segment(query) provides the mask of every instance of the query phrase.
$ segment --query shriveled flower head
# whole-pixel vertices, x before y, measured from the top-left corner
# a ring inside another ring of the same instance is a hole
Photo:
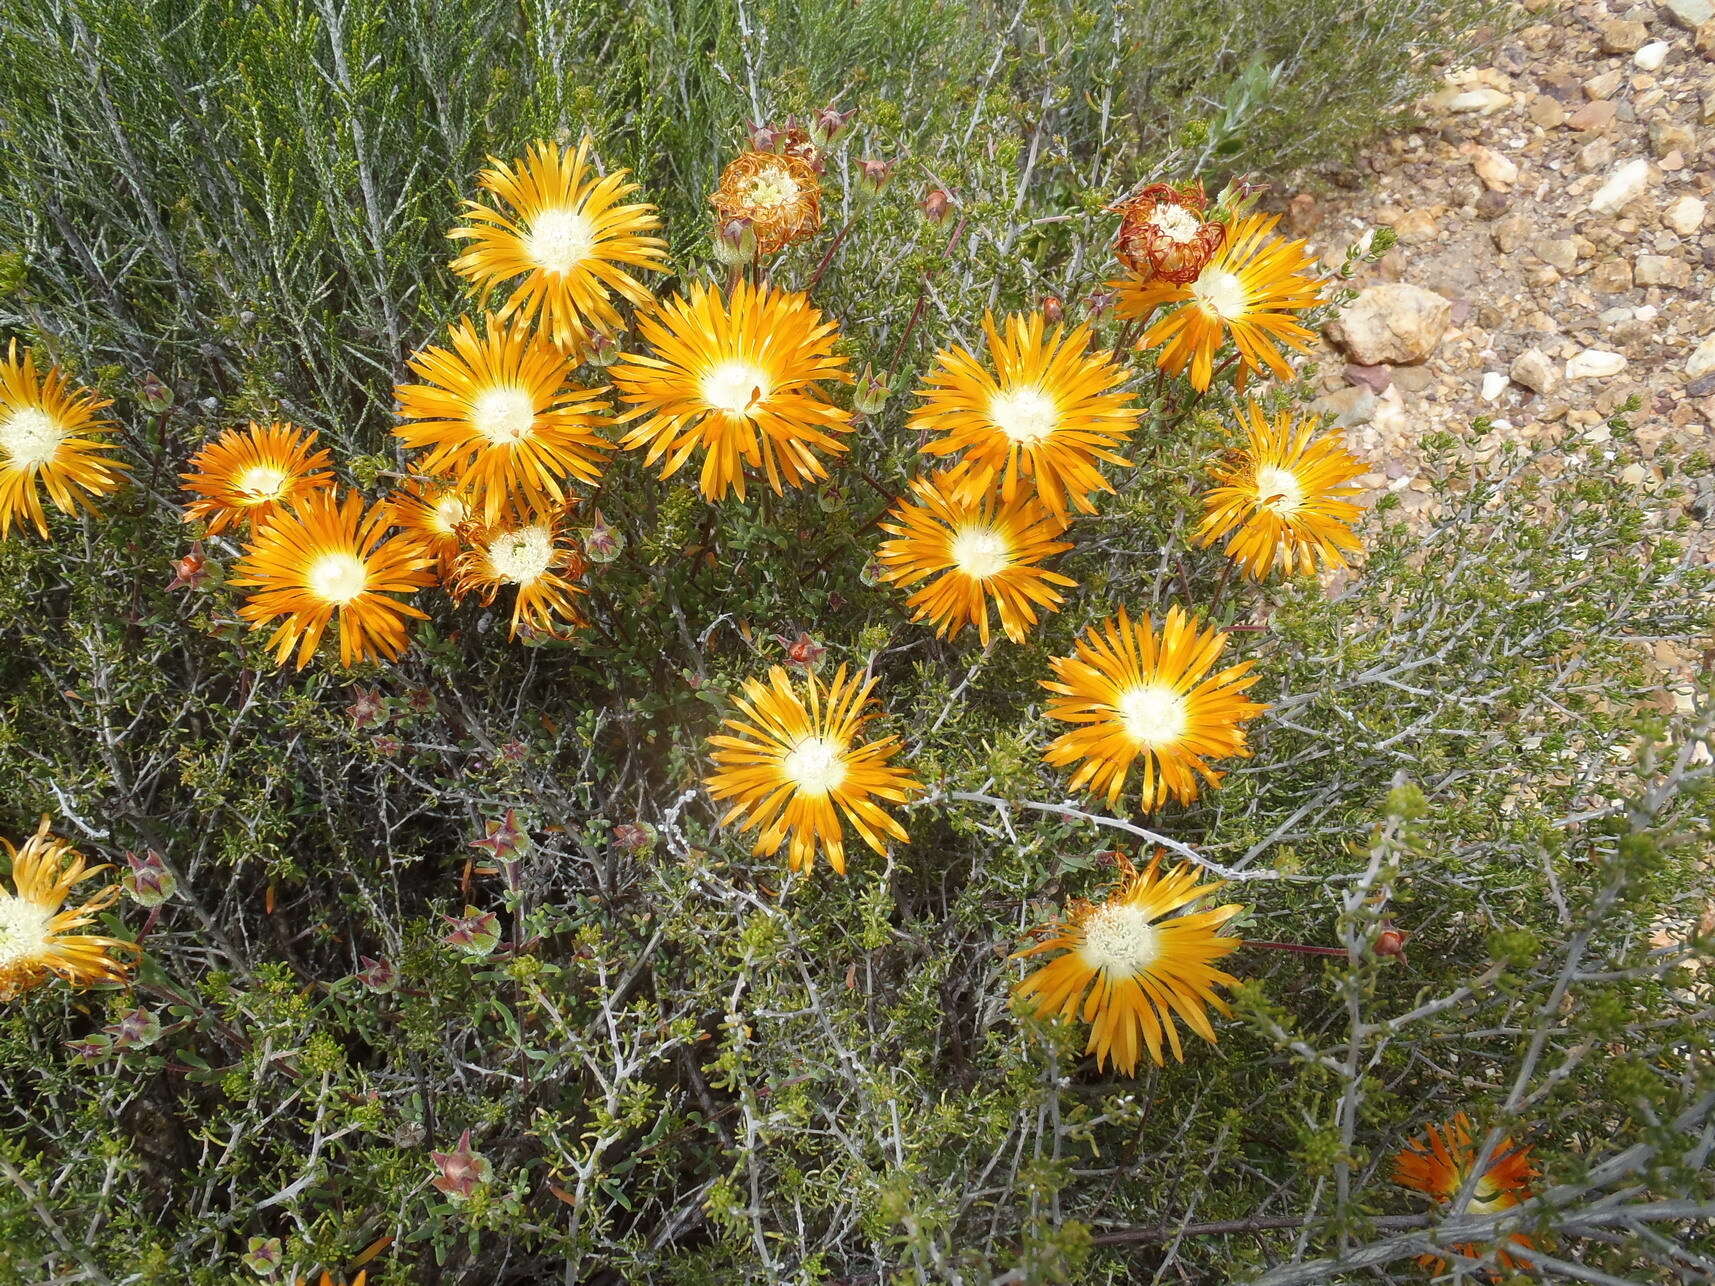
[[[100,912],[117,900],[121,887],[116,883],[105,886],[79,906],[64,910],[67,899],[74,887],[109,868],[104,865],[92,867],[67,842],[49,834],[49,819],[43,816],[38,830],[19,847],[4,839],[0,840],[10,860],[10,890],[0,884],[0,1001],[10,1001],[56,976],[75,988],[123,980],[127,967],[114,953],[135,952],[134,944],[109,937],[74,932],[95,922]]]
[[[1158,280],[1181,285],[1194,281],[1224,242],[1227,229],[1222,223],[1205,221],[1207,202],[1200,183],[1189,184],[1183,189],[1162,183],[1152,184],[1114,208],[1122,217],[1115,245],[1116,257],[1142,281]]]
[[[1445,1124],[1429,1126],[1425,1137],[1413,1140],[1394,1157],[1394,1182],[1429,1196],[1436,1205],[1446,1207],[1463,1188],[1476,1163],[1478,1151],[1467,1115],[1461,1111]],[[1516,1207],[1533,1195],[1532,1181],[1539,1174],[1529,1161],[1529,1147],[1518,1147],[1510,1137],[1501,1139],[1477,1182],[1466,1210],[1471,1214],[1492,1214]],[[1446,1270],[1445,1262],[1433,1254],[1419,1257],[1419,1264],[1437,1273]],[[1452,1248],[1461,1255],[1478,1259],[1485,1251],[1475,1244],[1459,1244]],[[1501,1249],[1495,1252],[1497,1263],[1506,1268],[1518,1267],[1518,1261]],[[1530,1237],[1516,1232],[1508,1238],[1511,1243],[1530,1248]]]
[[[963,451],[970,466],[964,494],[974,497],[998,481],[1002,499],[1009,501],[1033,483],[1047,509],[1064,518],[1069,507],[1093,513],[1092,494],[1114,490],[1097,468],[1099,461],[1127,467],[1131,463],[1113,450],[1134,430],[1140,413],[1127,394],[1116,391],[1129,375],[1108,351],[1089,353],[1089,327],[1048,327],[1041,312],[1007,317],[1002,333],[989,316],[983,322],[988,348],[987,363],[959,345],[940,352],[918,395],[924,402],[910,418],[909,428],[937,435],[920,449],[940,457]]]
[[[362,496],[328,490],[313,493],[278,514],[247,543],[244,556],[235,564],[232,585],[255,589],[237,613],[257,630],[276,620],[279,624],[268,643],[282,666],[297,647],[296,669],[304,669],[330,624],[337,624],[341,663],[348,666],[372,658],[395,659],[407,645],[407,620],[426,618],[426,613],[396,596],[433,583],[432,560],[415,541],[387,534],[392,515],[386,501],[366,510]]]
[[[828,476],[820,454],[836,455],[848,449],[838,436],[851,432],[851,413],[828,402],[820,381],[849,381],[844,357],[833,352],[838,330],[801,294],[739,282],[729,297],[696,282],[687,298],[676,298],[641,318],[640,330],[652,353],[627,353],[612,370],[613,382],[631,409],[619,419],[638,422],[622,437],[623,446],[644,450],[646,463],[663,460],[662,477],[671,476],[694,455],[702,453],[700,484],[704,496],[715,501],[732,492],[745,497],[747,468],[760,468],[775,492]]]
[[[613,296],[641,305],[653,295],[628,269],[662,270],[666,243],[649,233],[660,225],[654,206],[622,200],[638,189],[623,169],[598,177],[588,166],[590,142],[586,137],[573,152],[544,141],[531,145],[522,159],[509,163],[490,158],[477,183],[492,199],[465,202],[468,222],[447,235],[474,243],[451,263],[454,271],[470,280],[480,293],[507,284],[512,290],[501,312],[536,321],[552,343],[569,352],[581,349],[591,329],[617,331],[625,329]]]
[[[1060,952],[1017,985],[1013,994],[1041,1016],[1057,1015],[1091,1025],[1087,1051],[1095,1055],[1099,1069],[1111,1060],[1121,1074],[1134,1074],[1143,1048],[1157,1066],[1164,1065],[1163,1038],[1176,1061],[1185,1059],[1175,1016],[1207,1042],[1217,1041],[1206,1011],[1231,1012],[1214,988],[1235,985],[1237,979],[1212,965],[1240,945],[1240,938],[1221,936],[1220,929],[1244,908],[1235,904],[1172,914],[1224,886],[1220,883],[1199,884],[1196,870],[1182,866],[1161,873],[1159,854],[1141,875],[1122,859],[1122,880],[1106,899],[1098,903],[1074,901],[1067,919],[1035,930],[1042,940],[1016,953],[1019,958]]]
[[[318,449],[316,433],[289,423],[275,422],[264,425],[252,421],[245,430],[228,429],[202,448],[189,460],[189,471],[181,474],[182,489],[194,497],[185,507],[184,520],[205,522],[211,535],[243,523],[261,526],[281,507],[332,483],[331,456],[325,448]]]
[[[814,165],[803,156],[790,151],[778,152],[752,150],[740,154],[723,170],[716,191],[709,197],[721,226],[738,219],[749,220],[756,236],[758,253],[766,256],[815,234],[822,224],[820,178]]]
[[[415,477],[407,480],[387,498],[390,522],[406,536],[416,541],[445,571],[461,550],[460,529],[475,517],[468,490],[451,479]]]
[[[484,606],[491,605],[504,588],[515,589],[509,636],[514,638],[521,627],[553,635],[584,622],[575,600],[587,592],[577,583],[587,569],[573,533],[567,532],[556,512],[544,511],[491,526],[473,522],[460,531],[466,546],[455,561],[448,587],[456,600],[475,593]]]
[[[885,581],[905,587],[918,586],[906,600],[915,620],[931,622],[941,636],[956,637],[963,627],[974,624],[984,645],[989,644],[991,602],[1008,638],[1021,643],[1041,612],[1057,611],[1064,598],[1056,587],[1071,587],[1077,582],[1042,566],[1049,558],[1073,546],[1057,539],[1065,525],[1028,492],[1005,502],[992,490],[973,500],[962,497],[962,467],[912,480],[910,501],[900,500],[880,528],[890,536],[877,550]]]
[[[112,403],[89,389],[74,387],[57,365],[38,373],[33,353],[12,341],[0,366],[0,540],[7,536],[13,523],[29,521],[44,538],[48,533],[41,492],[63,513],[96,509],[90,498],[117,491],[129,466],[107,455],[116,448],[104,438],[119,426],[97,415]]]
[[[848,674],[844,665],[824,684],[813,671],[806,672],[802,696],[782,667],[771,667],[766,683],[748,678],[735,702],[737,714],[723,722],[729,732],[708,737],[716,770],[704,783],[715,801],[735,801],[720,822],[759,832],[752,853],[765,856],[787,842],[789,867],[806,873],[813,869],[818,849],[837,873],[845,872],[844,822],[849,822],[863,841],[878,854],[885,851],[886,838],[908,841],[906,830],[875,801],[902,803],[920,786],[912,772],[888,763],[903,747],[896,735],[860,743],[859,736],[875,712],[865,713],[876,680]]]
[[[1277,568],[1289,575],[1345,565],[1347,554],[1362,547],[1350,528],[1360,509],[1346,498],[1360,490],[1349,483],[1365,468],[1335,437],[1314,437],[1314,420],[1299,424],[1291,411],[1280,411],[1272,419],[1253,401],[1240,413],[1248,443],[1212,469],[1214,485],[1204,497],[1204,515],[1194,535],[1204,548],[1226,537],[1225,552],[1250,576],[1260,580]]]
[[[1142,350],[1164,345],[1157,365],[1173,376],[1189,368],[1192,387],[1206,391],[1212,380],[1215,356],[1230,339],[1236,349],[1238,368],[1234,379],[1241,389],[1249,375],[1269,371],[1286,380],[1292,373],[1279,345],[1307,352],[1314,337],[1297,315],[1321,303],[1320,282],[1309,273],[1314,261],[1302,240],[1288,241],[1273,234],[1278,217],[1256,214],[1241,217],[1229,231],[1226,241],[1190,283],[1180,284],[1159,277],[1145,282],[1129,277],[1107,283],[1118,294],[1118,315],[1131,320],[1147,320],[1162,306],[1170,310],[1152,323],[1137,344]]]
[[[1057,767],[1080,763],[1068,786],[1104,795],[1111,806],[1118,802],[1133,762],[1142,761],[1141,808],[1151,811],[1169,798],[1188,803],[1199,793],[1199,779],[1213,787],[1223,775],[1207,765],[1210,758],[1250,756],[1241,723],[1268,708],[1243,696],[1256,681],[1251,660],[1211,673],[1228,637],[1174,606],[1158,631],[1147,613],[1135,624],[1124,610],[1087,633],[1070,656],[1051,661],[1058,681],[1042,681],[1052,694],[1045,713],[1077,726],[1053,740],[1044,751],[1045,762]]]
[[[424,451],[414,464],[419,473],[451,476],[469,491],[471,503],[485,522],[495,522],[506,510],[561,504],[573,479],[590,484],[599,479],[601,456],[610,445],[594,430],[606,406],[604,389],[580,389],[567,384],[573,363],[525,325],[488,314],[481,330],[467,317],[448,328],[450,347],[428,346],[410,359],[409,366],[425,383],[398,384],[395,391],[403,421],[393,432],[406,446]]]

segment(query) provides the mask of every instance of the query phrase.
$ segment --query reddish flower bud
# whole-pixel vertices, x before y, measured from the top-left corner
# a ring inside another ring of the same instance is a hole
[[[605,564],[613,562],[623,550],[625,538],[608,523],[598,509],[594,514],[592,525],[583,533],[583,543],[585,554],[592,563]]]
[[[385,722],[387,715],[385,702],[377,689],[360,689],[355,690],[352,702],[346,708],[354,726],[359,729]]]
[[[891,178],[895,162],[870,159],[859,161],[859,175],[858,186],[861,193],[872,196],[883,190]]]
[[[466,906],[462,917],[442,916],[451,928],[441,940],[443,944],[472,956],[484,957],[492,953],[499,942],[501,934],[497,915],[492,912],[480,912],[474,907]]]
[[[147,410],[158,413],[168,410],[172,404],[172,392],[154,372],[148,372],[143,376],[140,386],[140,399]]]
[[[431,1185],[455,1202],[467,1201],[478,1186],[488,1181],[492,1174],[492,1166],[481,1154],[472,1150],[470,1131],[466,1130],[462,1134],[455,1149],[447,1153],[431,1152],[431,1160],[437,1172]]]
[[[714,254],[723,265],[730,267],[744,266],[754,261],[757,253],[757,238],[751,219],[737,218],[726,222],[717,228],[714,240]]]
[[[808,633],[801,631],[794,640],[789,640],[779,634],[775,636],[785,649],[787,658],[790,664],[807,668],[814,667],[826,651],[826,647],[818,645]]]
[[[203,554],[199,543],[184,557],[169,561],[173,576],[166,586],[166,591],[171,592],[180,589],[194,589],[200,586],[207,577],[207,561]]]
[[[140,858],[130,851],[125,854],[129,870],[121,879],[122,887],[132,899],[145,908],[155,908],[167,901],[176,890],[177,880],[166,868],[162,854],[150,849],[145,857]]]
[[[504,860],[512,858],[523,852],[529,841],[527,833],[519,827],[515,810],[509,809],[503,819],[486,821],[484,838],[468,842],[467,846],[488,852],[497,859]]]
[[[590,335],[587,342],[589,363],[602,369],[611,365],[622,355],[622,349],[616,337],[598,329]]]
[[[857,113],[857,109],[851,109],[843,113],[830,106],[813,113],[810,123],[809,137],[817,147],[826,146],[834,142],[846,132],[852,119]]]
[[[1045,321],[1051,325],[1060,323],[1064,316],[1064,310],[1063,301],[1056,295],[1049,294],[1043,297],[1041,308]]]
[[[653,849],[657,840],[657,832],[653,826],[642,822],[616,824],[612,833],[615,844],[623,851],[632,854],[646,853]]]
[[[359,960],[362,967],[355,977],[364,988],[378,994],[387,994],[392,992],[398,987],[398,977],[397,970],[390,962],[360,955]]]
[[[1377,935],[1373,949],[1377,955],[1395,957],[1406,963],[1406,943],[1412,935],[1408,932],[1401,930],[1389,923],[1384,923]]]
[[[788,139],[788,131],[767,123],[763,123],[752,127],[749,132],[750,145],[754,150],[766,152],[776,152]]]
[[[118,1049],[140,1048],[149,1046],[159,1039],[162,1033],[162,1026],[158,1018],[149,1011],[139,1008],[124,1015],[115,1023],[104,1029],[112,1039],[113,1048]]]
[[[934,188],[920,201],[920,208],[927,219],[936,224],[942,223],[950,212],[951,200],[950,194],[940,188]]]

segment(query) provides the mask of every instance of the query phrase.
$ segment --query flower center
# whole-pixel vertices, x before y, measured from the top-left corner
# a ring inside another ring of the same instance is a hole
[[[1174,743],[1184,734],[1188,721],[1185,701],[1181,694],[1166,684],[1157,682],[1135,687],[1123,693],[1113,705],[1127,734],[1141,746],[1160,746]]]
[[[1167,239],[1175,243],[1182,244],[1191,240],[1197,235],[1201,225],[1197,217],[1183,206],[1165,202],[1156,206],[1150,218],[1150,223]]]
[[[489,548],[489,560],[496,575],[505,581],[523,586],[533,584],[549,570],[554,556],[553,542],[547,527],[540,525],[533,525],[505,533],[494,540]]]
[[[965,574],[981,581],[996,574],[1008,566],[1010,550],[1008,544],[999,533],[990,528],[970,526],[959,529],[952,540],[950,552],[956,567]]]
[[[253,503],[279,498],[281,491],[289,476],[286,471],[276,466],[259,464],[248,467],[235,480],[235,488]]]
[[[39,952],[46,942],[51,912],[33,901],[0,892],[0,970],[26,960]]]
[[[434,520],[432,529],[438,534],[447,535],[455,534],[458,526],[470,518],[470,509],[463,499],[456,495],[449,493],[438,499],[433,508]]]
[[[989,403],[989,418],[1007,437],[1024,444],[1033,443],[1053,433],[1058,425],[1058,411],[1055,401],[1039,387],[1027,387],[995,393]]]
[[[4,451],[14,467],[25,468],[46,464],[52,460],[59,445],[67,436],[66,430],[55,418],[39,407],[30,406],[16,410],[0,424],[0,450]]]
[[[784,758],[781,765],[782,772],[797,788],[800,793],[817,796],[825,795],[839,787],[845,778],[847,771],[843,758],[843,747],[834,741],[819,737],[809,737],[797,744]]]
[[[799,197],[799,185],[784,168],[775,168],[752,177],[742,186],[742,200],[751,207],[769,209],[788,204]]]
[[[543,271],[560,275],[566,274],[592,254],[596,241],[596,227],[592,220],[578,209],[552,208],[542,211],[529,221],[529,229],[524,239],[525,252]]]
[[[1246,289],[1237,275],[1224,269],[1209,268],[1204,270],[1190,288],[1193,300],[1207,313],[1212,313],[1225,320],[1234,320],[1243,317],[1248,310],[1249,301]]]
[[[526,390],[516,386],[490,388],[476,397],[471,406],[470,421],[478,433],[496,445],[516,443],[529,435],[535,419],[534,401]]]
[[[714,409],[736,416],[748,415],[756,404],[766,400],[771,389],[767,373],[753,363],[735,359],[724,361],[715,366],[700,382],[699,391],[705,404]]]
[[[1110,975],[1135,976],[1147,970],[1160,954],[1159,932],[1142,910],[1133,906],[1109,903],[1097,908],[1083,924],[1083,942],[1079,952],[1085,963]]]
[[[1295,472],[1276,466],[1265,466],[1257,471],[1255,485],[1259,504],[1280,513],[1291,513],[1300,508],[1304,501],[1304,491],[1301,483]]]
[[[339,552],[324,555],[311,565],[306,577],[306,584],[312,595],[325,602],[337,605],[347,604],[366,590],[369,570],[363,560],[349,553]]]

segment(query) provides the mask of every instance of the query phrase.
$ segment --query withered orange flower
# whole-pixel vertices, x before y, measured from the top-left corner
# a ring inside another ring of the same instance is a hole
[[[755,233],[758,253],[766,256],[815,234],[822,222],[820,178],[814,166],[801,155],[752,150],[739,154],[723,171],[717,188],[710,199],[722,227],[738,219],[748,220]]]
[[[1220,222],[1204,221],[1208,202],[1199,182],[1181,189],[1165,183],[1147,185],[1142,191],[1113,208],[1123,216],[1115,244],[1116,257],[1143,281],[1157,279],[1181,285],[1194,281],[1225,240],[1226,228]]]

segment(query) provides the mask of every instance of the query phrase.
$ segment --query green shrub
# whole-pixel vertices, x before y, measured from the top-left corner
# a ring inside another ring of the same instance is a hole
[[[1423,68],[1419,32],[1468,26],[1473,10],[922,5],[63,4],[26,2],[1,15],[0,322],[113,394],[138,482],[92,517],[0,543],[0,835],[21,839],[42,813],[92,857],[157,852],[178,886],[155,914],[128,900],[106,914],[115,934],[147,937],[135,989],[41,989],[0,1016],[0,1281],[231,1282],[369,1270],[371,1282],[1397,1280],[1417,1257],[1512,1230],[1496,1212],[1438,1228],[1389,1177],[1395,1152],[1456,1111],[1531,1144],[1549,1197],[1526,1214],[1543,1280],[1673,1280],[1706,1263],[1711,1205],[1708,962],[1708,715],[1661,708],[1651,649],[1708,634],[1711,578],[1692,562],[1677,474],[1648,492],[1621,482],[1627,438],[1473,464],[1450,442],[1428,452],[1439,518],[1412,526],[1384,503],[1364,524],[1365,563],[1336,590],[1311,580],[1244,589],[1186,536],[1209,456],[1231,439],[1229,394],[1195,404],[1176,380],[1140,385],[1151,407],[1117,486],[1058,565],[1080,584],[1024,645],[939,642],[865,575],[875,513],[916,468],[905,394],[938,345],[971,338],[983,311],[1085,299],[1110,271],[1105,203],[1154,171],[1310,160],[1367,130]],[[282,671],[235,615],[231,541],[209,541],[210,579],[190,592],[166,588],[187,542],[173,476],[211,430],[255,415],[314,425],[360,486],[395,470],[390,396],[404,356],[460,309],[443,236],[484,155],[589,130],[665,210],[681,279],[708,274],[706,193],[746,119],[801,114],[834,96],[861,109],[857,136],[831,163],[829,231],[773,268],[839,319],[855,368],[871,363],[896,389],[823,488],[711,504],[622,454],[599,492],[624,551],[591,576],[591,627],[569,642],[507,643],[504,613],[436,599],[398,665]],[[1240,949],[1234,1015],[1178,1062],[1122,1078],[1082,1057],[1083,1036],[1009,1006],[1023,932],[1111,880],[1109,849],[1147,859],[1159,833],[1230,873],[1244,938],[1323,947],[1335,956]],[[705,744],[738,689],[801,631],[879,679],[879,695],[928,790],[904,812],[913,842],[804,881],[714,823]],[[1039,681],[1090,621],[1185,601],[1230,624],[1271,708],[1219,790],[1143,818],[1108,814],[1044,766]],[[465,1133],[485,1164],[464,1200],[429,1185]],[[900,155],[897,179],[867,206],[850,195],[852,161]],[[515,866],[471,846],[513,820],[525,838]],[[460,949],[447,921],[489,916],[499,939]],[[956,196],[943,225],[916,209],[933,183]],[[1405,959],[1376,948],[1389,923],[1410,932]],[[144,407],[146,371],[170,386],[168,410]]]

